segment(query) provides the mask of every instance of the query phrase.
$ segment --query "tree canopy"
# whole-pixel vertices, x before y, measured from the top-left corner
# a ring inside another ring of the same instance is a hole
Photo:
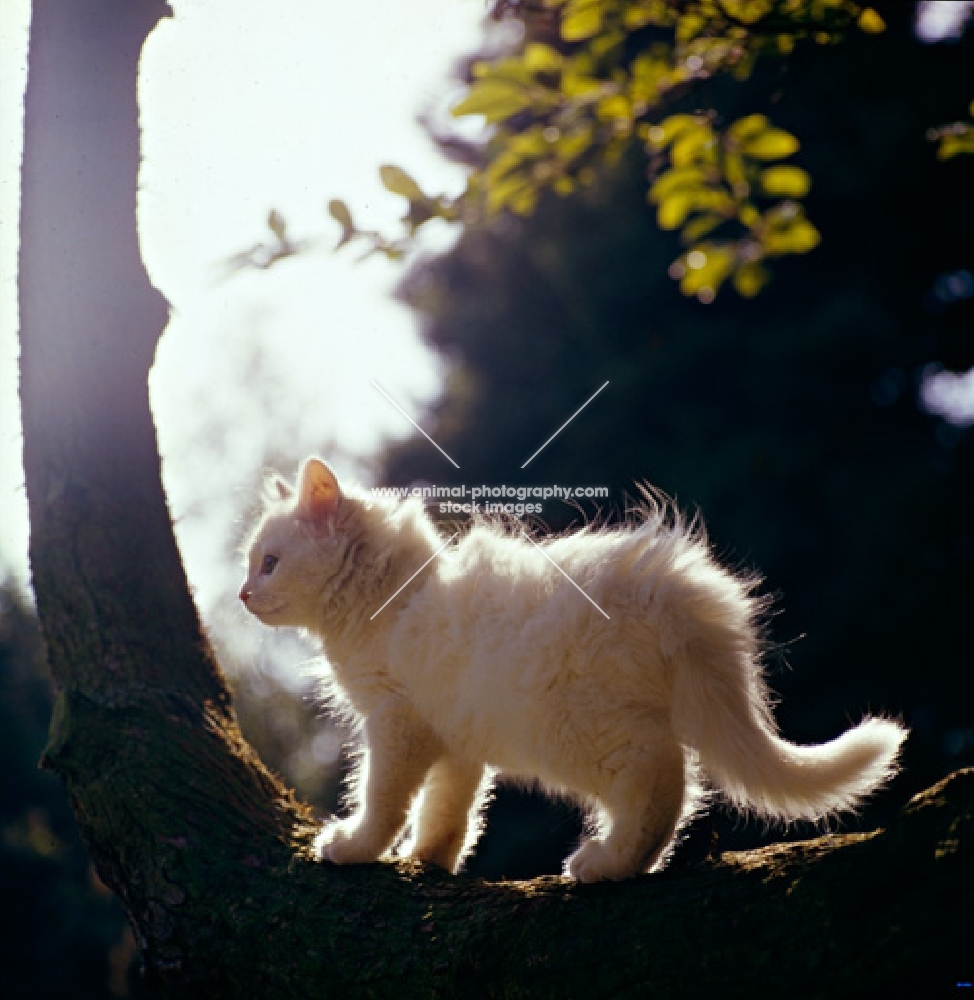
[[[568,196],[590,185],[635,150],[648,171],[646,198],[655,208],[660,229],[680,231],[681,252],[668,268],[683,294],[711,303],[728,279],[741,297],[754,297],[770,279],[770,265],[776,258],[813,251],[822,237],[803,206],[813,181],[808,170],[791,161],[802,145],[799,136],[779,126],[761,109],[734,116],[714,98],[709,82],[724,75],[742,83],[751,79],[757,67],[790,59],[796,51],[818,46],[817,59],[831,59],[831,49],[855,35],[880,36],[888,27],[878,10],[846,0],[546,0],[542,3],[503,2],[493,4],[493,17],[517,19],[523,40],[512,50],[470,61],[468,94],[452,109],[455,116],[482,116],[490,135],[463,192],[456,198],[428,195],[401,167],[381,167],[382,184],[408,201],[404,239],[358,230],[345,203],[333,199],[329,211],[342,227],[341,245],[357,238],[392,256],[399,256],[417,231],[432,218],[471,224],[506,210],[523,217],[533,213],[543,192]],[[970,124],[959,122],[932,130],[942,160],[974,149]],[[969,96],[957,90],[954,110],[959,113]],[[870,46],[859,46],[864,58],[870,58]]]

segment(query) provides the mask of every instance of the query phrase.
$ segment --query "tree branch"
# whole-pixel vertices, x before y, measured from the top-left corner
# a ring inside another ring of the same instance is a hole
[[[292,833],[268,818],[286,814],[271,787],[228,746],[236,738],[215,719],[139,709],[109,709],[75,698],[61,701],[61,723],[48,757],[66,779],[100,870],[120,892],[136,926],[152,983],[163,996],[238,997],[510,998],[737,996],[839,997],[937,995],[964,974],[965,949],[974,936],[974,770],[959,772],[912,801],[889,830],[822,838],[723,856],[721,860],[619,883],[584,886],[553,877],[517,883],[491,883],[401,863],[338,869],[310,858],[311,827],[296,821]]]

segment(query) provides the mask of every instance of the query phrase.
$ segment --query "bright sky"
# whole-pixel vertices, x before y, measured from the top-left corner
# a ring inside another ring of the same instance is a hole
[[[237,624],[225,595],[235,592],[240,565],[227,563],[227,541],[238,540],[263,467],[273,457],[289,475],[302,455],[315,450],[332,460],[340,476],[368,477],[365,463],[387,439],[413,433],[407,421],[369,384],[372,378],[417,418],[442,385],[442,365],[420,344],[414,317],[390,298],[403,267],[377,258],[357,264],[358,250],[331,253],[329,245],[266,271],[224,275],[220,261],[266,237],[265,219],[271,207],[283,212],[295,234],[337,236],[337,227],[324,211],[329,197],[342,197],[361,224],[395,232],[405,202],[381,188],[377,168],[390,161],[408,169],[428,191],[459,191],[462,171],[438,154],[415,119],[421,111],[444,112],[457,95],[450,67],[481,43],[484,6],[479,0],[375,0],[367,5],[324,0],[174,0],[175,17],[159,25],[144,51],[140,91],[144,130],[139,223],[144,255],[151,277],[173,305],[173,319],[162,341],[150,382],[166,484],[188,573],[211,626],[225,613]],[[27,578],[27,524],[16,391],[15,231],[28,0],[2,0],[0,19],[0,375],[0,568],[24,584]],[[440,246],[453,237],[440,231]]]

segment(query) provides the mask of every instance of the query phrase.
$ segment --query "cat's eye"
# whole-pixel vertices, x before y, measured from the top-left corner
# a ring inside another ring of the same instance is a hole
[[[261,575],[268,575],[272,574],[279,561],[278,557],[274,555],[265,555],[261,564]]]

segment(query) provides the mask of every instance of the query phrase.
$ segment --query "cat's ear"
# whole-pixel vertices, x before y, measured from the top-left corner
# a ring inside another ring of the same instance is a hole
[[[288,500],[293,494],[293,489],[286,481],[279,476],[274,475],[271,485],[280,500]]]
[[[316,524],[322,525],[335,515],[341,498],[341,491],[337,478],[328,465],[316,458],[310,457],[303,462],[299,475],[297,511],[299,516]]]

